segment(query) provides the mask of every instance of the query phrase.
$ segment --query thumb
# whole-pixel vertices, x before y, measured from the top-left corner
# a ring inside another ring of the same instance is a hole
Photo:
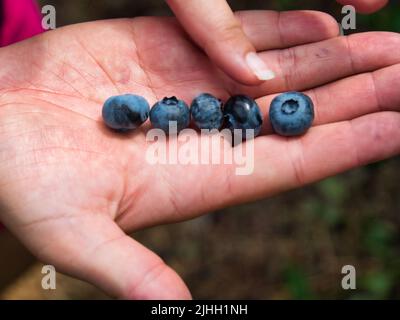
[[[181,299],[192,299],[189,291],[180,277],[155,254],[125,234],[113,220],[107,216],[95,215],[96,216],[80,217],[78,221],[71,221],[68,228],[63,227],[59,231],[55,225],[51,225],[51,232],[47,226],[35,230],[46,235],[46,243],[51,242],[51,246],[42,244],[47,250],[41,250],[39,257],[43,261],[54,264],[56,269],[93,284],[112,296],[124,299],[160,299],[164,300]]]
[[[167,0],[168,4],[176,16],[187,32],[198,45],[202,47],[211,60],[227,74],[236,80],[244,84],[253,85],[258,84],[262,81],[274,78],[274,74],[269,68],[258,56],[254,47],[244,33],[240,23],[225,0]]]

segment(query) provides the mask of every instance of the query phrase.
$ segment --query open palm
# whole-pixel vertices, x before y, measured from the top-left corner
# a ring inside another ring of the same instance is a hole
[[[55,265],[57,269],[95,284],[112,295],[127,298],[189,298],[190,294],[182,280],[153,253],[125,234],[142,227],[187,219],[216,208],[267,196],[306,184],[353,167],[395,155],[400,151],[400,92],[397,85],[400,79],[400,38],[399,34],[379,33],[360,34],[349,37],[336,37],[337,26],[327,15],[309,12],[294,12],[278,14],[271,12],[243,12],[239,14],[245,31],[266,62],[277,73],[277,78],[256,87],[247,87],[233,81],[220,72],[183,32],[173,18],[145,18],[91,22],[59,29],[0,50],[0,189],[1,219],[41,260]],[[112,95],[130,93],[143,95],[151,104],[165,96],[175,95],[189,102],[198,92],[210,92],[223,99],[235,93],[245,93],[257,98],[266,119],[269,102],[277,93],[290,90],[305,90],[314,100],[316,107],[315,125],[304,137],[288,139],[271,134],[267,121],[262,135],[255,140],[255,165],[253,175],[237,176],[233,165],[151,165],[146,162],[146,127],[127,135],[116,134],[105,127],[101,120],[101,108],[105,99]]]

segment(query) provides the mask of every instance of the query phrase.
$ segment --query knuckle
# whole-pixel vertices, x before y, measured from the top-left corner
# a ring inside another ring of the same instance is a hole
[[[204,48],[206,51],[211,50],[218,46],[220,42],[229,45],[234,45],[238,43],[243,39],[244,35],[240,21],[238,19],[234,19],[233,22],[219,26],[214,33],[213,36],[208,37],[204,42]]]
[[[298,54],[295,48],[289,48],[282,50],[279,52],[278,61],[281,71],[281,75],[282,74],[285,80],[285,85],[287,90],[291,90],[295,88],[294,87],[293,83],[295,82],[294,80],[297,75],[298,65],[298,60],[297,56]]]

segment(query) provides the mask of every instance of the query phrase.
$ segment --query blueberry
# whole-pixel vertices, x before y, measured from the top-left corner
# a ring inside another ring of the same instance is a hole
[[[153,126],[162,130],[167,134],[176,133],[174,132],[170,132],[170,126],[169,128],[170,121],[176,121],[176,128],[178,132],[189,126],[190,120],[190,114],[189,109],[187,105],[184,101],[180,100],[174,96],[169,98],[165,97],[160,101],[155,104],[152,108],[150,112],[150,120]]]
[[[270,121],[273,128],[276,133],[283,136],[295,136],[304,134],[311,126],[314,119],[314,108],[312,100],[305,94],[297,92],[287,92],[275,97],[271,103],[269,114]]]
[[[194,98],[190,108],[191,115],[196,125],[200,129],[206,129],[210,130],[215,129],[219,129],[222,125],[223,119],[222,104],[221,100],[218,99],[212,95],[207,93],[203,93]]]
[[[134,130],[147,120],[149,113],[149,104],[143,97],[126,93],[125,95],[113,96],[107,99],[103,106],[102,112],[102,116],[105,123],[110,128],[122,131]]]
[[[246,129],[254,129],[254,137],[260,134],[263,120],[259,107],[255,101],[255,100],[245,95],[237,95],[231,97],[226,103],[223,110],[225,119],[226,127],[231,130],[238,129],[242,129],[242,137],[245,138],[246,136]]]

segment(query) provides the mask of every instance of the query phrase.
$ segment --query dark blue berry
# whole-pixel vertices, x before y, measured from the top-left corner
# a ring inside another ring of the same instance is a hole
[[[283,136],[295,136],[304,134],[311,126],[314,119],[314,108],[312,100],[305,94],[297,92],[287,92],[275,97],[271,103],[269,114],[270,121],[273,128],[276,133]]]
[[[225,121],[226,127],[233,131],[235,129],[242,129],[242,137],[246,139],[246,129],[254,129],[254,137],[260,134],[263,120],[261,112],[255,100],[245,95],[237,95],[231,97],[226,103],[223,110],[224,114]]]
[[[194,98],[190,108],[191,115],[194,122],[199,129],[206,129],[210,130],[215,129],[219,129],[222,125],[223,121],[222,102],[218,99],[212,95],[207,93],[203,93]]]
[[[158,128],[162,130],[167,134],[176,133],[170,131],[170,127],[170,122],[176,122],[175,124],[176,126],[171,127],[172,128],[176,128],[178,132],[188,127],[190,122],[190,114],[189,109],[187,105],[184,101],[180,100],[174,96],[169,98],[165,97],[160,101],[155,104],[152,108],[150,112],[150,120],[154,128]]]
[[[105,123],[110,128],[122,131],[134,130],[147,120],[150,108],[148,102],[143,97],[126,93],[125,95],[113,96],[107,99],[103,106],[102,112],[102,116]]]

